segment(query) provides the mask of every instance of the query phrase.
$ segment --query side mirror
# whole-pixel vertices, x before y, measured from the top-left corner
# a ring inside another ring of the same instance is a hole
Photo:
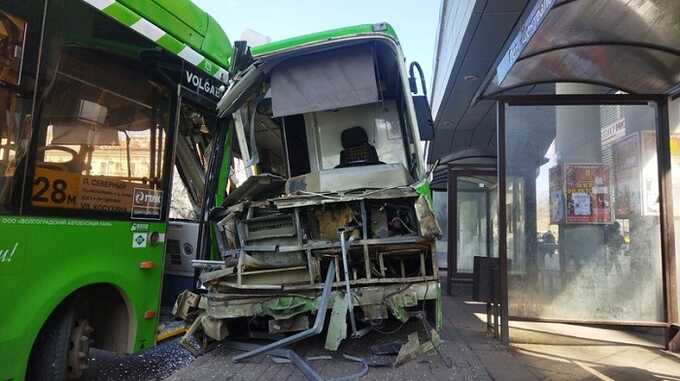
[[[249,47],[246,41],[238,40],[234,42],[232,55],[230,61],[232,71],[231,76],[235,76],[236,73],[245,69],[253,62],[253,58]]]
[[[422,69],[418,63],[414,61],[410,64],[409,71],[409,84],[410,90],[414,95],[412,95],[420,137],[421,141],[431,141],[434,137],[434,122],[433,122],[431,109],[427,97],[427,93],[424,76]],[[415,68],[420,76],[421,88],[423,95],[416,95],[418,92],[417,83],[414,71]]]
[[[424,95],[412,95],[416,116],[421,141],[431,141],[434,137],[434,122],[432,118],[431,109],[427,97]]]

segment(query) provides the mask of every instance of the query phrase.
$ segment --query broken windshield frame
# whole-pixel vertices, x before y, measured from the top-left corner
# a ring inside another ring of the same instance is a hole
[[[244,97],[234,93],[237,87],[252,93],[253,89],[245,89],[237,83],[233,84],[221,102],[221,112],[225,112],[237,102],[224,99],[241,99],[241,106],[233,112],[236,135],[231,175],[232,186],[238,186],[250,176],[260,173],[268,173],[285,178],[348,166],[378,164],[399,164],[405,168],[414,180],[420,176],[422,163],[418,159],[417,147],[420,143],[414,135],[412,110],[406,99],[409,95],[403,72],[396,49],[385,43],[373,41],[365,45],[375,48],[375,67],[379,96],[379,101],[335,109],[310,112],[273,118],[271,90],[267,76],[258,76],[259,80],[253,80],[255,70],[270,74],[272,70],[261,70],[267,66],[276,68],[272,61],[282,62],[271,57],[256,62],[239,75],[242,81],[249,77],[256,87],[267,81],[266,87],[259,86],[261,93],[267,94],[243,103]],[[343,148],[343,132],[353,128],[346,140],[363,140],[369,150],[376,150],[371,160],[344,165],[341,160]],[[354,128],[360,126],[363,132]]]

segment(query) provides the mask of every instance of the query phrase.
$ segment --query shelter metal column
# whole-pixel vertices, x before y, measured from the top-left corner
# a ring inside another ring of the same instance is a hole
[[[446,285],[448,295],[452,295],[452,287],[453,277],[457,267],[457,229],[457,179],[453,174],[451,168],[447,168],[448,184],[448,227],[447,250],[447,276]]]
[[[498,218],[499,230],[498,234],[499,256],[499,282],[501,306],[501,341],[505,344],[509,344],[508,303],[508,275],[507,252],[507,222],[506,199],[506,115],[505,108],[506,104],[499,100],[497,110],[497,162],[498,184],[497,188],[498,194]]]
[[[659,178],[660,218],[662,241],[661,251],[662,259],[662,272],[664,304],[665,321],[672,324],[667,328],[665,344],[666,349],[676,352],[680,351],[680,328],[672,323],[678,323],[678,302],[675,248],[674,219],[671,162],[669,117],[668,98],[658,102],[657,117],[657,149],[659,157]]]

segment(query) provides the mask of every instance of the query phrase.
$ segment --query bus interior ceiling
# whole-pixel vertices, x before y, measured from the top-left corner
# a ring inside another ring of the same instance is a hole
[[[437,325],[438,277],[432,242],[438,230],[428,203],[414,185],[423,174],[415,153],[416,140],[406,106],[406,90],[395,51],[385,43],[373,41],[352,46],[340,45],[306,54],[265,57],[264,62],[276,62],[261,89],[249,98],[234,115],[236,134],[228,194],[223,204],[210,212],[210,222],[218,228],[217,244],[224,259],[219,264],[196,261],[197,266],[204,266],[200,279],[208,292],[202,301],[181,295],[177,309],[187,311],[186,302],[207,312],[202,326],[209,337],[220,340],[230,333],[247,332],[253,336],[309,329],[309,316],[317,307],[319,294],[331,264],[336,268],[332,300],[344,299],[342,291],[351,288],[353,297],[348,306],[357,307],[359,322],[368,327],[379,327],[392,317],[405,322],[412,316],[411,312],[424,310],[432,323]],[[338,342],[326,346],[337,349]],[[332,323],[329,332],[338,329]],[[236,329],[245,324],[246,330]]]

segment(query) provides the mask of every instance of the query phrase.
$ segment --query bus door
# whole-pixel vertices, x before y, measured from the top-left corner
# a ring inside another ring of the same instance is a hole
[[[180,108],[171,199],[165,258],[165,271],[162,298],[162,305],[166,311],[172,307],[177,296],[181,291],[194,288],[193,281],[194,275],[191,260],[195,258],[198,250],[199,218],[203,203],[206,180],[206,171],[210,154],[214,147],[217,125],[217,119],[214,111],[184,97]]]

